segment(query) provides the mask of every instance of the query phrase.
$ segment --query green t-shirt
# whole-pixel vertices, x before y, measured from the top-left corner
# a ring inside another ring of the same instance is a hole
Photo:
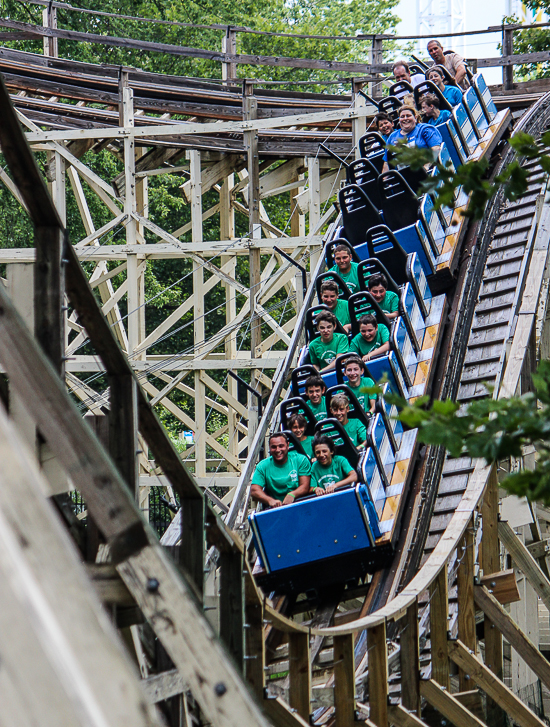
[[[350,315],[349,312],[348,301],[343,299],[338,299],[335,307],[332,312],[336,317],[342,326],[344,326],[351,323]]]
[[[307,402],[308,406],[314,415],[317,421],[322,421],[328,417],[326,406],[326,401],[323,395],[318,405],[314,405],[309,399]]]
[[[384,298],[380,304],[380,308],[385,312],[390,313],[397,312],[399,309],[399,298],[397,294],[391,291],[387,291]]]
[[[311,473],[311,488],[314,489],[320,487],[326,490],[329,485],[342,480],[346,478],[353,469],[345,457],[338,455],[333,455],[331,466],[323,466],[316,461],[312,464]]]
[[[311,459],[314,457],[312,446],[313,440],[313,436],[307,436],[304,440],[300,442],[301,445],[305,452],[307,456]]]
[[[349,344],[347,336],[341,333],[334,333],[332,340],[328,343],[324,343],[320,336],[314,339],[309,345],[309,352],[311,363],[318,366],[321,370],[328,365],[336,358],[338,354],[347,353],[349,349]]]
[[[267,495],[276,499],[283,501],[286,495],[299,487],[299,475],[311,475],[311,464],[306,456],[293,451],[289,451],[286,463],[282,465],[277,465],[271,456],[259,462],[252,477],[252,483],[261,487]]]
[[[369,411],[370,407],[369,399],[371,401],[377,399],[377,395],[373,393],[370,394],[360,390],[369,387],[374,387],[375,385],[374,381],[369,377],[362,377],[358,386],[353,388],[350,383],[347,384],[356,396],[360,404],[365,411]],[[351,403],[350,408],[351,410]]]
[[[341,272],[337,265],[334,265],[329,271],[337,273],[346,284],[351,294],[361,291],[358,270],[358,263],[351,262],[351,268],[349,272],[345,273]]]
[[[357,446],[363,443],[366,439],[367,433],[366,426],[358,419],[352,418],[354,419],[348,419],[348,422],[344,428],[351,440],[354,445]]]
[[[389,341],[389,329],[383,324],[379,324],[376,335],[372,342],[368,342],[363,338],[361,334],[357,334],[352,340],[349,347],[350,351],[358,353],[361,357],[366,355],[383,345],[385,343]]]

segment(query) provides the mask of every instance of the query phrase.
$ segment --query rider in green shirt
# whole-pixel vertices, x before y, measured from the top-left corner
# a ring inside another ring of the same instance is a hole
[[[316,324],[320,335],[309,343],[309,354],[311,362],[317,369],[323,372],[333,369],[335,365],[335,359],[339,354],[348,352],[349,348],[348,338],[345,334],[335,333],[336,319],[334,315],[327,311],[321,311],[316,317]]]
[[[338,284],[333,280],[328,280],[322,283],[320,292],[321,294],[321,302],[329,308],[343,327],[347,334],[351,332],[351,322],[347,300],[338,297],[340,290]]]
[[[358,478],[357,474],[346,458],[335,454],[335,444],[332,438],[322,435],[314,438],[313,446],[316,459],[312,466],[311,477],[311,491],[318,495],[329,494],[338,488],[357,482]]]
[[[369,291],[382,310],[390,320],[398,317],[399,313],[399,298],[396,293],[387,290],[388,286],[388,282],[386,276],[382,274],[373,274],[368,281],[368,287]]]
[[[367,432],[364,424],[358,419],[348,419],[349,407],[349,399],[343,394],[338,394],[331,398],[330,408],[332,416],[337,419],[349,436],[354,446],[358,448],[363,448],[366,443]]]
[[[305,417],[302,414],[298,413],[290,416],[287,423],[289,428],[301,445],[304,451],[310,460],[314,457],[312,446],[313,440],[313,436],[306,435],[307,421]]]
[[[335,265],[330,270],[330,272],[336,272],[341,278],[349,289],[350,295],[361,290],[358,272],[358,263],[352,261],[351,251],[347,245],[341,244],[334,247],[334,259]]]
[[[325,397],[326,387],[325,382],[321,376],[309,376],[305,383],[305,392],[307,399],[307,404],[314,415],[317,421],[322,421],[328,417]]]
[[[350,351],[357,353],[365,362],[376,356],[386,354],[390,349],[389,336],[390,336],[388,328],[383,324],[378,324],[376,318],[373,314],[368,314],[361,317],[359,321],[359,325],[360,333],[353,338],[350,344]]]
[[[281,432],[275,432],[269,438],[269,457],[259,462],[252,476],[251,496],[258,501],[270,507],[292,504],[295,498],[309,493],[310,484],[311,465],[307,456],[298,453],[289,451],[289,443],[285,434]]]
[[[348,380],[347,384],[353,392],[358,400],[364,411],[374,414],[377,395],[373,393],[367,393],[364,389],[374,387],[375,383],[370,377],[362,376],[363,370],[363,366],[360,357],[349,357],[346,361],[343,371]]]

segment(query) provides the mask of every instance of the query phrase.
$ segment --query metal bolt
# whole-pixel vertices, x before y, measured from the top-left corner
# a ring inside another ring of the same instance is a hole
[[[490,585],[491,585],[492,588],[495,588],[496,587],[496,583],[495,581],[491,581]]]
[[[470,680],[470,676],[469,674],[465,674],[464,676],[465,680]]]
[[[159,581],[155,578],[149,578],[147,581],[147,588],[148,592],[153,593],[159,592],[158,591],[160,585]]]
[[[227,688],[223,682],[220,682],[215,685],[214,690],[217,696],[221,697],[222,696],[227,692]]]

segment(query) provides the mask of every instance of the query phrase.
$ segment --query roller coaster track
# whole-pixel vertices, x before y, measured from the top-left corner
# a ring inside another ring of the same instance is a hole
[[[493,397],[508,395],[517,390],[522,365],[511,365],[510,354],[522,320],[533,313],[532,278],[542,281],[542,271],[533,269],[533,251],[538,248],[548,251],[548,236],[540,213],[549,211],[543,205],[547,178],[536,161],[521,164],[529,172],[527,191],[514,202],[505,202],[501,188],[494,196],[479,227],[457,286],[451,326],[447,339],[444,369],[436,395],[440,398],[451,398],[464,403],[490,395],[486,385],[493,387]],[[423,594],[432,594],[448,569],[450,634],[455,638],[459,632],[456,575],[461,559],[456,554],[482,502],[491,469],[480,462],[468,458],[450,459],[442,447],[428,447],[418,472],[421,479],[401,541],[401,547],[392,566],[371,584],[377,592],[368,596],[370,614],[342,626],[315,629],[313,621],[307,627],[317,639],[332,639],[334,644],[345,636],[355,638],[356,684],[365,685],[368,670],[370,645],[369,635],[383,626],[392,637],[395,650],[390,658],[390,689],[391,703],[400,696],[399,661],[399,619],[405,620],[418,609],[420,636],[428,646],[430,634],[429,601]],[[550,124],[550,94],[547,94],[525,113],[515,128],[538,137]],[[298,633],[304,628],[269,609],[275,627],[290,633]],[[492,170],[495,175],[518,157],[508,144]],[[424,646],[422,665],[424,679],[435,672]],[[527,285],[531,299],[527,311],[522,304]],[[315,717],[327,719],[326,708]],[[368,702],[369,692],[365,687],[363,702]],[[333,675],[325,686],[333,686]],[[481,530],[476,520],[478,540]],[[332,658],[337,658],[335,645]]]

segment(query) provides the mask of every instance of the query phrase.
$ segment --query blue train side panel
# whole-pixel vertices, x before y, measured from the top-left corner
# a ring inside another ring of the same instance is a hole
[[[256,549],[260,556],[266,572],[256,574],[259,585],[281,592],[297,592],[313,588],[319,582],[316,574],[316,565],[324,569],[323,583],[337,583],[358,576],[358,568],[365,575],[374,555],[380,549],[374,547],[375,540],[381,535],[378,525],[378,519],[367,485],[359,484],[353,487],[319,497],[308,498],[290,505],[254,513],[249,518]]]

